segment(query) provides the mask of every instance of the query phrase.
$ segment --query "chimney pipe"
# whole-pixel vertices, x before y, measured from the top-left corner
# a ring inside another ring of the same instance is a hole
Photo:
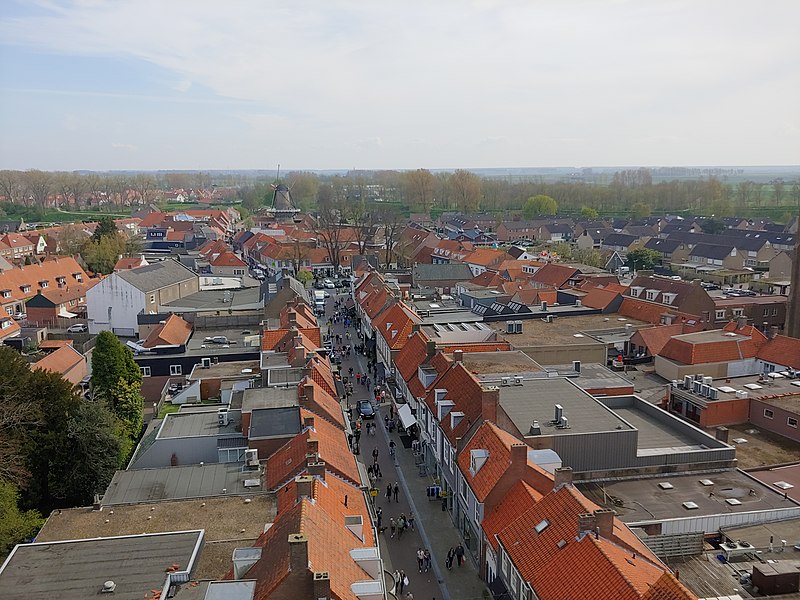
[[[457,363],[462,363],[463,359],[463,350],[457,349],[458,350],[454,350],[453,357],[454,355],[454,361]]]
[[[613,536],[613,527],[614,511],[610,509],[604,508],[602,509],[594,510],[595,523],[601,537],[609,539]]]
[[[301,533],[296,533],[288,535],[288,540],[290,548],[290,569],[292,572],[301,573],[308,569],[308,539],[306,535]]]
[[[426,343],[426,357],[429,359],[433,357],[436,353],[436,342],[432,340],[428,340]]]
[[[314,430],[314,417],[312,416],[305,416],[303,420],[303,427],[306,428]]]
[[[725,443],[728,443],[729,436],[729,432],[728,427],[720,426],[715,428],[715,437],[716,439]]]
[[[554,484],[553,489],[556,490],[566,485],[571,485],[573,481],[573,471],[571,467],[560,467],[555,469],[554,476]]]
[[[494,386],[489,388],[482,388],[481,409],[482,416],[485,421],[496,423],[497,419],[497,410],[499,402],[499,397],[500,391],[498,387]]]
[[[313,575],[313,588],[314,598],[317,600],[332,600],[330,578],[328,572],[315,572]]]
[[[295,477],[296,491],[296,496],[298,501],[305,497],[310,499],[313,495],[313,477],[309,475]]]
[[[325,481],[326,463],[323,461],[316,461],[318,462],[308,463],[306,468],[308,475]]]
[[[511,447],[511,464],[510,468],[513,474],[514,478],[522,478],[527,467],[527,456],[528,446],[525,444],[513,444]]]

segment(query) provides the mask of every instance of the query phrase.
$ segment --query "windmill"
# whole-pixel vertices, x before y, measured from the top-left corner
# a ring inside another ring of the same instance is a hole
[[[273,196],[270,211],[273,214],[276,221],[288,221],[293,220],[294,215],[300,212],[300,209],[296,207],[291,197],[290,188],[285,184],[280,182],[280,165],[278,165],[275,183],[271,186],[273,190]]]

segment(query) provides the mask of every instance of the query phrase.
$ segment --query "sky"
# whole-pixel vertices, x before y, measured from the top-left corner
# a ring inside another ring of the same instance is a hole
[[[316,0],[0,0],[0,168],[57,170],[252,169],[372,169],[531,167],[563,166],[800,165],[800,37],[798,0],[472,0]]]

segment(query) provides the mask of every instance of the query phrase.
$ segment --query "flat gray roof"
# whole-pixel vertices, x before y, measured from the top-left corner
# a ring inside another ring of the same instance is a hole
[[[228,410],[229,421],[227,425],[219,426],[217,409],[221,406],[213,405],[208,411],[200,412],[179,412],[166,415],[158,435],[159,439],[182,437],[213,436],[235,435],[241,433],[241,412],[237,410]]]
[[[166,500],[173,500],[219,496],[226,490],[225,494],[255,494],[264,492],[261,486],[244,487],[245,480],[260,479],[258,472],[243,471],[243,463],[214,463],[148,469],[135,469],[116,472],[102,499],[103,505],[129,504]]]
[[[29,544],[17,546],[0,571],[0,596],[6,600],[23,600],[57,598],[71,599],[97,597],[105,582],[111,580],[117,585],[114,593],[109,595],[116,600],[140,600],[150,590],[163,588],[167,579],[166,569],[177,563],[179,572],[192,571],[203,540],[203,531],[181,532],[127,536]]]
[[[252,412],[249,433],[249,439],[268,437],[292,436],[297,434],[301,431],[300,412],[299,405],[294,407],[257,409]]]
[[[604,505],[604,496],[609,499],[609,506],[617,511],[619,518],[626,523],[642,523],[679,518],[796,507],[794,501],[784,499],[783,495],[738,470],[730,470],[722,472],[682,475],[666,474],[661,477],[633,480],[613,481],[602,483],[578,484],[579,488],[591,499],[599,504]],[[697,503],[698,509],[687,509],[681,504],[688,501]],[[741,504],[731,505],[726,502],[727,498],[736,498]],[[664,482],[671,484],[673,489],[662,489],[658,484]],[[709,480],[713,485],[702,485],[701,480]],[[756,493],[750,496],[751,489]]]
[[[629,388],[633,387],[633,383],[623,376],[611,370],[604,365],[596,363],[590,363],[582,362],[580,373],[576,373],[572,364],[560,365],[547,365],[547,371],[556,371],[561,376],[570,377],[571,381],[583,389],[590,388]]]
[[[257,377],[260,372],[260,365],[258,360],[248,360],[246,361],[240,361],[220,362],[212,364],[206,368],[199,364],[195,365],[190,375],[190,379],[231,378],[245,379]]]
[[[293,407],[298,405],[298,393],[296,387],[286,388],[276,388],[250,388],[243,391],[242,410],[245,412],[261,408],[278,408]]]
[[[479,352],[464,352],[462,361],[465,367],[474,374],[481,381],[490,381],[499,382],[501,376],[517,375],[538,376],[546,375],[544,368],[524,352],[517,350],[509,351]],[[447,356],[453,357],[452,353]]]
[[[267,370],[267,385],[271,387],[284,386],[296,386],[305,376],[305,370],[301,367],[291,367],[287,368],[273,368]]]
[[[697,450],[702,448],[689,436],[675,429],[669,428],[663,423],[633,406],[617,407],[613,409],[615,413],[628,422],[638,430],[637,449],[675,449],[676,451]]]
[[[546,379],[523,380],[522,385],[500,386],[500,405],[520,432],[526,435],[534,419],[539,422],[543,435],[564,435],[632,429],[627,423],[594,398],[566,379],[562,378],[550,378]],[[560,404],[569,423],[569,429],[559,429],[549,423],[554,418],[555,404]]]
[[[506,321],[493,321],[487,324],[497,331],[502,339],[510,341],[517,347],[561,346],[568,344],[587,344],[610,343],[605,340],[601,341],[603,334],[610,335],[626,329],[625,325],[631,325],[628,332],[631,336],[638,327],[645,325],[645,322],[614,314],[583,314],[572,316],[560,316],[551,323],[541,320],[548,314],[555,313],[548,307],[547,313],[534,311],[535,318],[515,318],[511,315],[508,320],[521,320],[523,327],[522,333],[508,335]],[[588,310],[584,307],[576,310]]]
[[[216,310],[226,313],[230,310],[247,310],[264,307],[261,298],[260,287],[252,287],[233,290],[205,290],[175,300],[171,302],[159,305],[159,309],[167,309],[163,312],[171,311],[197,312],[201,311]]]
[[[487,341],[493,338],[495,334],[493,329],[486,324],[477,321],[471,322],[466,322],[460,319],[447,322],[433,323],[428,320],[428,318],[424,318],[421,329],[429,339],[434,341],[438,344],[458,343],[471,342],[480,342]]]

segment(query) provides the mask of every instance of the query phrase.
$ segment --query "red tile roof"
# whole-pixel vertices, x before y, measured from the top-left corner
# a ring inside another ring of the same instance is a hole
[[[650,302],[636,298],[624,297],[622,302],[617,312],[623,316],[654,324],[661,324],[663,316],[666,314],[673,315],[677,321],[683,322],[696,321],[701,321],[699,316],[681,312],[667,307],[663,305]]]
[[[46,289],[58,289],[57,277],[64,277],[68,286],[78,283],[77,274],[82,280],[84,284],[88,283],[89,279],[86,273],[73,257],[57,257],[51,260],[46,260],[40,264],[33,264],[0,272],[0,290],[9,290],[12,295],[8,298],[0,298],[0,304],[6,304],[18,301],[25,301],[37,294],[37,290],[42,287],[39,282],[46,281],[48,285]],[[23,286],[29,286],[29,291],[23,292]]]
[[[114,271],[134,269],[138,267],[145,266],[149,263],[141,256],[139,257],[126,257],[120,258],[117,262],[114,267]]]
[[[560,288],[566,284],[572,276],[579,272],[577,268],[552,263],[548,263],[531,276],[532,280],[558,288]]]
[[[462,261],[469,264],[473,264],[489,268],[499,264],[510,257],[505,251],[497,249],[487,248],[480,248],[475,250]]]
[[[658,355],[686,365],[695,365],[707,363],[736,361],[755,357],[762,346],[766,344],[766,337],[751,326],[741,329],[732,329],[714,330],[675,336],[668,340]]]
[[[32,365],[32,369],[38,369],[63,375],[67,375],[82,363],[86,363],[85,357],[71,345],[65,345],[48,354],[44,357]],[[78,384],[86,373],[80,373],[71,378],[67,378],[72,384]]]
[[[425,397],[425,402],[432,414],[437,415],[438,411],[435,400],[435,389],[447,389],[444,399],[453,401],[454,405],[452,410],[463,412],[463,417],[455,428],[451,428],[451,421],[450,417],[445,417],[440,424],[441,429],[448,439],[451,445],[456,446],[458,438],[463,436],[475,422],[482,418],[482,389],[480,383],[466,368],[462,363],[453,363],[445,370],[440,370],[441,374],[431,387]],[[433,364],[442,353],[438,353],[432,362]]]
[[[757,358],[778,365],[800,369],[800,339],[787,337],[782,335],[777,335],[758,350]]]
[[[513,445],[525,443],[500,428],[490,421],[484,421],[474,433],[467,444],[458,454],[457,462],[465,480],[479,502],[482,504],[511,465],[511,449]],[[473,476],[471,468],[471,450],[484,450],[488,452],[488,456],[483,464]],[[536,465],[529,463],[529,467],[538,472],[542,479],[543,486],[547,487],[544,480],[551,486],[552,477]]]
[[[495,288],[502,285],[505,281],[500,275],[491,271],[486,271],[470,279],[470,283],[483,287],[491,288]]]
[[[317,440],[319,459],[325,462],[328,470],[356,485],[360,485],[360,476],[355,459],[349,447],[343,431],[325,419],[315,415],[311,411],[301,408],[301,418],[314,417],[314,431],[307,429],[298,434],[269,457],[266,461],[266,471],[265,478],[268,489],[273,490],[280,488],[292,478],[305,471],[308,451],[308,440]]]
[[[504,498],[482,521],[481,526],[489,542],[496,553],[499,545],[496,535],[510,525],[544,496],[524,481],[518,481],[508,492]]]
[[[170,315],[163,324],[160,324],[152,330],[142,345],[146,348],[152,348],[158,346],[178,346],[186,344],[192,332],[192,326],[177,315]]]
[[[208,263],[213,267],[247,267],[246,263],[243,261],[231,251],[227,251],[220,254]]]
[[[602,310],[607,308],[614,300],[620,296],[620,292],[614,290],[610,290],[606,288],[594,287],[588,291],[587,295],[582,298],[582,304],[587,307]]]
[[[310,377],[326,391],[330,396],[337,397],[336,387],[334,377],[328,361],[317,356],[313,356],[309,361],[306,366],[308,368]]]
[[[679,323],[672,325],[662,325],[653,327],[649,327],[637,330],[632,337],[632,343],[635,338],[640,338],[642,343],[646,346],[650,355],[654,356],[660,353],[664,346],[673,336],[684,334],[684,325]]]
[[[262,351],[273,351],[284,352],[294,345],[293,339],[296,335],[300,336],[303,344],[310,351],[316,350],[322,346],[321,339],[321,335],[319,327],[312,327],[306,328],[298,327],[296,332],[290,328],[272,329],[264,330],[262,334],[261,347]]]
[[[421,318],[410,308],[402,302],[398,302],[383,312],[373,323],[375,331],[384,338],[389,348],[393,350],[399,350],[406,344],[412,332],[413,326],[421,323]]]
[[[317,383],[311,377],[305,377],[299,384],[298,392],[300,400],[300,406],[309,410],[331,422],[341,429],[344,429],[346,424],[343,412],[338,400]],[[311,386],[312,396],[306,394],[306,385]]]
[[[419,367],[425,360],[427,356],[427,336],[422,332],[415,332],[396,356],[394,362],[396,369],[407,383],[413,378],[417,378],[417,372]]]

